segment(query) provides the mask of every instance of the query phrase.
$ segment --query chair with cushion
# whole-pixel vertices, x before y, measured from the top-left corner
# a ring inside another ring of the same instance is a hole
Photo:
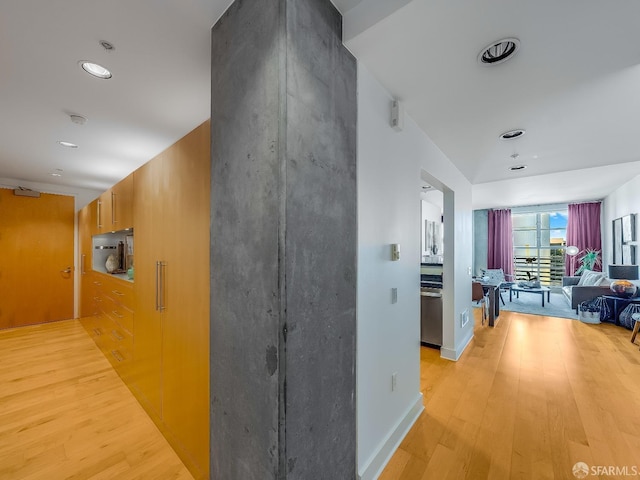
[[[482,324],[483,326],[486,319],[487,321],[489,314],[489,307],[490,303],[489,300],[488,295],[483,288],[482,283],[474,281],[472,283],[472,301],[482,304]]]
[[[482,269],[482,278],[484,283],[486,284],[499,286],[500,291],[499,295],[501,303],[504,305],[506,305],[502,296],[502,291],[508,291],[510,287],[514,283],[513,280],[514,276],[510,274],[505,274],[502,268],[497,269]]]

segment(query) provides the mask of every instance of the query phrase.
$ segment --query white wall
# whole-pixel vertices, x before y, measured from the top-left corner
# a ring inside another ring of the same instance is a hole
[[[628,182],[622,185],[604,199],[602,211],[602,231],[603,243],[602,247],[603,255],[603,269],[606,273],[606,267],[613,262],[613,248],[612,221],[623,216],[630,214],[636,214],[640,213],[640,176],[636,176]],[[636,218],[636,239],[640,239],[640,214]],[[640,247],[636,246],[636,263],[640,262]]]
[[[471,187],[459,172],[409,117],[405,118],[405,129],[398,133],[389,126],[391,97],[360,63],[358,69],[358,256],[357,369],[357,411],[358,471],[361,478],[375,478],[423,408],[420,390],[419,298],[420,236],[420,175],[422,168],[439,179],[447,189],[444,201],[445,221],[445,281],[444,304],[445,327],[443,352],[456,359],[472,337],[472,321],[463,330],[454,319],[470,306],[471,284],[467,270],[471,263]],[[401,259],[395,262],[390,261],[391,243],[401,244]],[[391,290],[398,288],[398,303],[391,304]],[[391,376],[397,371],[397,389],[391,390]]]

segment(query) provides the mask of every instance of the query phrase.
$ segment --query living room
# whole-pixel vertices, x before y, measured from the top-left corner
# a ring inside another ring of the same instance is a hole
[[[637,176],[600,201],[514,207],[509,209],[483,209],[474,211],[474,272],[480,281],[487,270],[498,269],[503,281],[498,308],[525,313],[571,318],[584,317],[578,307],[595,307],[593,300],[604,295],[616,296],[610,287],[611,283],[628,281],[637,286],[638,282],[636,251],[638,229],[634,207],[637,195],[633,189]],[[603,306],[602,320],[618,322],[616,312],[630,303],[610,299]],[[582,274],[594,270],[598,273],[590,281]],[[633,327],[632,322],[625,318],[624,324],[628,329]],[[625,297],[635,297],[632,286]]]

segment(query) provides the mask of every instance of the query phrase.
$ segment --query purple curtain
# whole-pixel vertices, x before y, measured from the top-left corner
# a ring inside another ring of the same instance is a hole
[[[567,246],[576,246],[579,251],[575,259],[575,269],[579,266],[578,259],[586,249],[593,249],[601,252],[601,221],[600,217],[601,207],[601,202],[590,202],[592,203],[569,204],[568,209],[567,238],[566,242]],[[571,263],[568,255],[565,264],[565,274],[570,276]],[[601,270],[601,266],[596,266],[595,270]]]
[[[488,261],[487,265],[489,269],[502,268],[505,274],[513,275],[514,271],[513,264],[513,245],[512,228],[511,209],[504,209],[502,210],[489,210],[488,215]]]

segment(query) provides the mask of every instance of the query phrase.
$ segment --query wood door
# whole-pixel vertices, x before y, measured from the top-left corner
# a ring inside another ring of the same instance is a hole
[[[171,184],[163,193],[163,208],[165,224],[170,227],[163,235],[163,258],[166,263],[164,276],[166,292],[163,326],[163,421],[184,446],[202,474],[208,478],[209,458],[209,278],[210,174],[210,122],[206,122],[171,147],[173,153],[165,158],[164,171]]]
[[[95,314],[94,302],[93,298],[95,294],[92,287],[92,283],[93,279],[91,275],[92,269],[92,237],[91,233],[93,217],[91,213],[91,205],[87,205],[78,212],[78,221],[79,255],[78,259],[79,265],[80,290],[79,315],[80,318]]]
[[[113,221],[112,230],[123,230],[133,227],[133,173],[112,187],[112,213]]]
[[[96,214],[96,217],[98,229],[98,233],[106,233],[114,230],[112,227],[112,207],[113,201],[111,189],[109,189],[101,194],[98,199]]]
[[[157,416],[161,417],[162,410],[161,393],[162,317],[156,309],[157,300],[156,295],[157,264],[161,256],[160,250],[163,238],[158,228],[163,222],[161,205],[158,203],[161,197],[162,165],[162,157],[157,157],[134,172],[134,203],[135,239],[134,262],[135,275],[134,280],[134,350],[131,377],[134,387]]]
[[[0,329],[73,318],[74,310],[74,198],[70,196],[43,194],[38,198],[15,196],[12,189],[0,189],[0,276]]]

